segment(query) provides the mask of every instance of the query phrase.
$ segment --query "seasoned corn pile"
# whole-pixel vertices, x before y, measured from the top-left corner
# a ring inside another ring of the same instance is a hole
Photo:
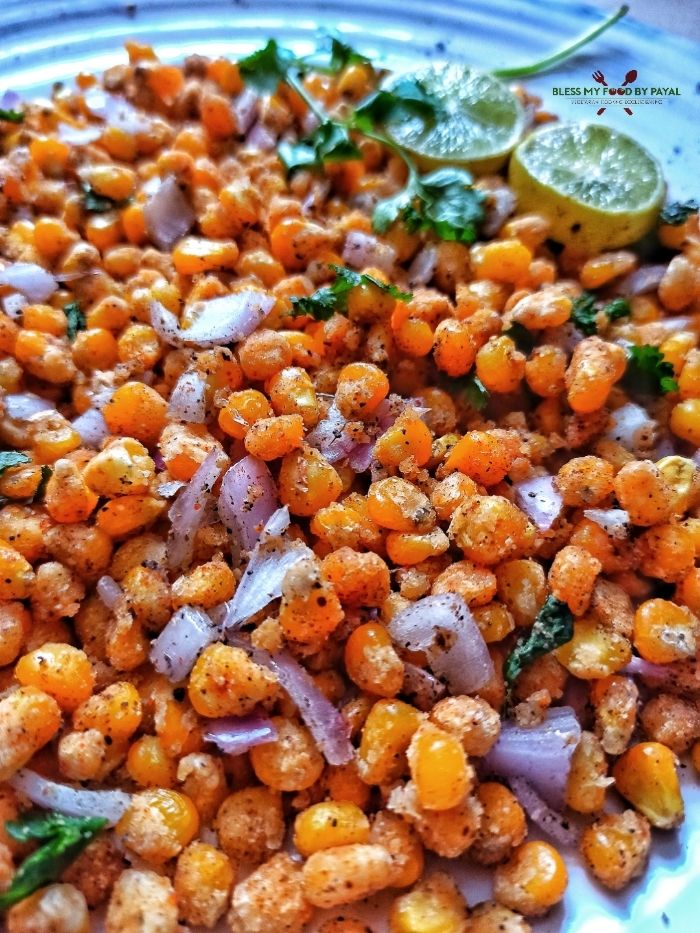
[[[106,933],[166,933],[221,924],[235,933],[368,930],[348,906],[388,888],[391,933],[521,933],[565,896],[568,862],[579,851],[597,882],[616,891],[644,872],[654,827],[671,831],[684,820],[677,757],[688,752],[699,770],[700,473],[693,454],[700,441],[700,239],[697,211],[660,226],[661,270],[626,249],[586,258],[550,243],[546,218],[518,212],[500,175],[475,182],[487,214],[507,203],[493,230],[472,244],[397,220],[382,237],[372,230],[371,207],[405,184],[404,161],[369,134],[357,138],[361,158],[285,175],[276,140],[302,137],[312,123],[304,100],[286,85],[253,95],[235,63],[192,56],[180,67],[160,63],[149,47],[128,44],[129,62],[28,108],[22,123],[4,122],[1,169],[0,459],[0,894],[9,933],[88,931],[93,909],[106,909]],[[309,73],[303,87],[330,111],[350,107],[372,91],[378,77],[368,64],[352,61],[337,74]],[[493,901],[469,906],[447,873],[423,868],[429,853],[493,868]],[[44,840],[59,838],[68,855],[15,896]],[[536,780],[550,758],[563,783],[558,802]],[[547,841],[527,841],[532,822]]]

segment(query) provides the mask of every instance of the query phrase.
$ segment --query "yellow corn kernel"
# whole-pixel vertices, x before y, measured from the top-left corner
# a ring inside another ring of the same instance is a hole
[[[361,778],[368,784],[383,784],[396,779],[405,767],[405,753],[415,732],[425,717],[412,706],[395,699],[384,699],[378,701],[371,709],[363,727],[358,757],[358,770]]]
[[[415,783],[420,804],[425,810],[447,810],[457,806],[469,791],[473,782],[473,775],[461,743],[458,738],[431,723],[424,723],[417,729],[412,738],[407,753],[411,776]]]
[[[30,596],[31,590],[35,575],[31,565],[22,555],[5,541],[0,540],[0,599],[4,600],[25,599]]]
[[[146,493],[155,474],[155,465],[144,445],[132,438],[124,437],[111,442],[101,451],[90,460],[83,470],[83,477],[91,489],[99,495],[109,498]]]
[[[390,917],[390,933],[462,933],[465,929],[467,911],[464,899],[452,879],[447,874],[437,873],[422,881],[411,891],[400,896],[392,905]]]
[[[126,167],[110,163],[103,163],[91,167],[87,174],[87,180],[95,193],[115,201],[125,201],[133,194],[136,182],[136,175],[134,171]]]
[[[112,538],[118,538],[125,537],[152,524],[167,508],[167,501],[148,495],[126,495],[110,501],[100,508],[96,515],[97,526]]]
[[[67,459],[60,459],[55,462],[52,474],[47,483],[45,495],[45,508],[54,521],[65,523],[72,523],[85,521],[91,514],[98,502],[98,497],[88,486],[75,463]]]
[[[235,241],[222,241],[212,240],[196,237],[186,237],[179,242],[173,251],[173,261],[176,271],[183,275],[192,275],[221,268],[232,269],[235,265],[238,258],[238,248]]]
[[[368,818],[356,804],[344,801],[327,801],[310,806],[297,816],[294,825],[294,843],[299,852],[306,858],[314,852],[342,845],[357,843],[365,843],[369,841],[370,826]]]
[[[678,761],[674,753],[666,746],[656,742],[642,742],[627,749],[614,765],[612,773],[618,791],[658,829],[670,829],[679,825],[684,820],[684,804],[678,777]]]
[[[498,283],[515,284],[525,280],[533,257],[531,251],[517,239],[507,239],[483,244],[475,245],[471,250],[471,261],[474,274],[477,279],[487,279]]]

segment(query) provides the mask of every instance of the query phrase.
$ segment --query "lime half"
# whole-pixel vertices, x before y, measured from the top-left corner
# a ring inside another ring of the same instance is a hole
[[[435,120],[431,121],[407,112],[398,112],[386,122],[385,129],[389,136],[412,153],[421,169],[437,168],[445,164],[455,164],[467,167],[478,173],[492,172],[503,165],[509,153],[521,138],[524,126],[524,111],[517,97],[497,78],[464,65],[435,63],[412,73],[439,102],[440,112]]]
[[[510,161],[509,181],[517,196],[520,210],[540,212],[551,221],[551,237],[564,244],[573,246],[586,254],[629,244],[639,239],[654,227],[665,192],[665,184],[659,164],[642,146],[629,137],[602,124],[562,124],[551,125],[532,134],[517,147]]]

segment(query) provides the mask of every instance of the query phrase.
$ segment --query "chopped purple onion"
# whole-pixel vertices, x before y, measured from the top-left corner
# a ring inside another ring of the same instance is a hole
[[[118,822],[131,804],[131,795],[118,790],[88,790],[58,783],[50,780],[29,769],[22,769],[9,779],[9,784],[39,807],[55,810],[66,815],[78,817],[102,817],[112,826]]]
[[[219,631],[210,618],[203,610],[192,606],[183,606],[177,610],[152,644],[149,658],[155,669],[173,682],[181,682],[187,677],[200,653],[219,638]]]
[[[204,734],[205,741],[214,742],[222,753],[235,756],[243,754],[256,746],[276,741],[278,737],[278,733],[270,718],[259,712],[254,712],[246,716],[221,718],[207,721],[207,730]]]
[[[234,533],[244,550],[250,551],[254,548],[267,521],[279,506],[276,487],[269,469],[263,461],[249,455],[234,464],[223,477],[218,503],[218,512],[223,523]]]
[[[178,241],[189,232],[196,220],[196,215],[190,203],[173,175],[169,175],[161,184],[156,192],[150,197],[145,206],[144,213],[147,233],[153,242],[163,251],[170,251]]]
[[[534,523],[539,530],[544,531],[550,530],[552,526],[559,516],[563,508],[563,500],[554,482],[554,477],[547,475],[538,476],[514,484],[516,504],[523,510]]]
[[[190,480],[188,485],[179,493],[168,513],[171,524],[171,529],[168,544],[168,564],[171,569],[176,570],[190,563],[193,555],[196,534],[203,522],[206,512],[206,507],[211,497],[213,488],[228,460],[220,449],[215,448],[209,454]]]

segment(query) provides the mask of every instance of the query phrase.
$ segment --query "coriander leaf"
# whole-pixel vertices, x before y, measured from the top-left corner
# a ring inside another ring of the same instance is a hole
[[[45,493],[47,484],[53,473],[52,468],[47,465],[41,465],[41,471],[40,481],[35,492],[30,501],[33,502],[38,502],[43,500]]]
[[[7,469],[32,462],[31,461],[30,457],[23,453],[16,451],[0,451],[0,476]]]
[[[51,812],[24,815],[20,820],[6,822],[6,831],[16,841],[40,840],[45,842],[22,862],[16,873],[9,888],[0,894],[0,910],[5,910],[22,900],[47,883],[57,880],[63,872],[87,846],[108,824],[106,819],[95,817],[77,818]]]
[[[693,199],[686,202],[672,202],[664,206],[660,214],[660,223],[676,226],[683,224],[691,214],[700,211],[700,204],[697,200]]]
[[[573,616],[566,604],[552,596],[548,596],[529,632],[521,637],[504,663],[503,673],[507,684],[512,685],[524,668],[538,658],[570,641],[573,636]]]
[[[603,309],[610,321],[613,321],[630,315],[631,311],[630,305],[628,300],[622,297],[611,300]]]
[[[380,233],[385,233],[389,228],[409,207],[418,194],[418,179],[410,175],[406,187],[393,196],[378,201],[373,211],[372,222],[373,229]]]
[[[677,391],[678,387],[672,364],[666,360],[661,352],[657,347],[650,345],[641,345],[628,347],[628,364],[626,377],[633,387],[643,394],[664,394]]]
[[[595,296],[589,292],[584,291],[573,300],[570,320],[584,335],[589,336],[597,334],[597,316],[598,312],[595,306]]]
[[[270,39],[263,48],[238,61],[238,67],[241,75],[247,83],[260,92],[274,92],[280,82],[285,80],[290,66],[296,64],[296,59],[292,52],[278,45],[274,39]]]
[[[363,285],[371,285],[380,289],[398,300],[408,301],[412,298],[411,294],[399,290],[395,285],[383,282],[370,275],[356,272],[345,267],[330,265],[337,277],[331,285],[318,289],[312,296],[296,297],[291,297],[292,309],[292,316],[310,315],[317,320],[328,320],[335,312],[344,313],[347,309],[347,298],[353,288]]]
[[[448,394],[477,411],[483,411],[489,400],[490,394],[481,381],[477,376],[471,374],[465,377],[457,378],[445,377],[441,379],[441,385]]]
[[[83,186],[83,206],[85,210],[94,213],[104,213],[114,209],[126,206],[130,201],[130,199],[119,201],[110,198],[106,196],[100,195],[93,190],[89,184],[85,183]]]
[[[339,37],[335,35],[326,35],[322,40],[320,47],[314,52],[300,59],[298,63],[300,68],[320,71],[335,75],[351,64],[360,64],[372,67],[371,61],[359,53]]]
[[[12,123],[19,124],[23,122],[25,116],[23,112],[10,109],[6,109],[0,108],[0,119]]]
[[[443,240],[471,243],[476,239],[478,224],[483,220],[484,214],[483,206],[485,199],[484,193],[471,187],[472,179],[468,172],[457,168],[443,168],[420,178],[416,202],[404,210],[403,218],[409,231],[430,230]]]
[[[352,125],[360,130],[371,130],[375,125],[383,123],[390,116],[400,112],[419,115],[426,119],[434,120],[438,115],[441,107],[437,99],[427,91],[423,83],[417,79],[409,77],[401,77],[389,88],[378,89],[358,104],[351,118]]]
[[[328,120],[319,125],[314,132],[297,143],[282,142],[278,148],[278,154],[288,174],[300,169],[322,169],[325,163],[360,159],[362,155],[359,149],[351,139],[345,125]]]
[[[86,320],[81,310],[78,302],[74,301],[64,306],[63,310],[67,320],[67,329],[66,333],[70,342],[73,342],[79,331],[86,329]]]
[[[522,324],[516,321],[511,324],[510,327],[503,331],[503,334],[511,338],[521,352],[528,354],[532,351],[535,345],[535,335]]]

